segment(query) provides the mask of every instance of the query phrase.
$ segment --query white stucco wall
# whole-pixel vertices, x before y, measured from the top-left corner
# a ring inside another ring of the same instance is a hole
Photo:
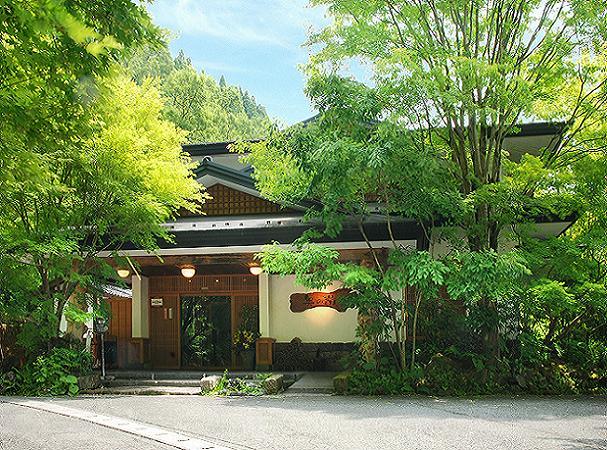
[[[291,312],[289,296],[293,293],[302,293],[314,291],[295,284],[295,276],[289,276],[283,277],[271,274],[268,278],[269,302],[269,336],[273,338],[278,342],[290,342],[295,336],[308,343],[333,342],[351,342],[355,341],[357,322],[357,310],[349,309],[344,312],[339,312],[331,308],[319,307],[297,313]],[[331,292],[342,287],[337,284],[328,287],[323,291]]]
[[[430,252],[434,258],[439,258],[444,257],[454,250],[449,241],[450,236],[459,238],[465,244],[466,237],[463,229],[459,228],[435,227],[432,232],[430,246]],[[541,239],[559,235],[572,223],[563,221],[561,222],[552,222],[529,224],[521,225],[519,230]],[[518,245],[518,239],[512,228],[506,226],[500,234],[498,251],[503,252],[510,251]]]
[[[464,230],[459,228],[436,227],[432,232],[430,244],[430,253],[435,258],[441,258],[446,256],[455,250],[450,241],[449,238],[455,238],[460,240],[463,246],[462,249],[465,249],[466,237]],[[509,251],[513,249],[517,242],[515,237],[510,229],[504,229],[500,235],[499,246],[498,251],[503,252]]]

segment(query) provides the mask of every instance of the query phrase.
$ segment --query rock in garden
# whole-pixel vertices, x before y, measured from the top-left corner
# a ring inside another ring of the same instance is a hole
[[[203,377],[200,381],[200,385],[203,392],[208,392],[214,389],[218,384],[221,379],[221,377],[217,375],[212,375],[214,376],[209,376]]]
[[[282,374],[274,374],[267,378],[263,382],[263,388],[266,394],[277,394],[283,390],[283,378],[284,378]]]

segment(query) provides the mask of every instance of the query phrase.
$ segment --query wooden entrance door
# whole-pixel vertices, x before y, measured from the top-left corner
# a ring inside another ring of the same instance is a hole
[[[231,326],[232,322],[231,311],[231,298],[227,296],[181,296],[180,300],[181,306],[180,313],[181,319],[181,363],[183,368],[216,370],[230,367],[233,359]]]
[[[127,368],[135,360],[136,356],[131,342],[132,338],[132,299],[116,298],[108,298],[111,314],[106,335],[106,363],[108,367],[112,367]],[[114,345],[116,352],[112,358],[107,358],[107,349]]]
[[[162,296],[162,306],[152,306],[150,303],[150,341],[151,363],[154,368],[168,368],[172,369],[180,367],[180,358],[179,339],[180,325],[179,302],[179,295],[174,295],[166,294]]]
[[[150,306],[150,362],[157,368],[188,368],[188,361],[182,360],[181,337],[180,329],[182,320],[180,313],[181,308],[179,297],[190,296],[207,297],[229,297],[231,322],[229,328],[230,334],[234,333],[240,322],[241,309],[243,304],[257,305],[258,301],[258,280],[256,276],[245,274],[234,274],[230,275],[196,275],[191,279],[187,279],[182,276],[151,276],[149,283],[149,298],[163,298],[163,306]],[[218,340],[231,345],[231,340],[226,333],[224,337]],[[168,319],[168,308],[172,308],[172,319]],[[232,367],[237,366],[237,362],[232,358]],[[227,329],[224,321],[220,329]],[[222,362],[223,368],[231,365]],[[221,314],[226,317],[225,310]]]

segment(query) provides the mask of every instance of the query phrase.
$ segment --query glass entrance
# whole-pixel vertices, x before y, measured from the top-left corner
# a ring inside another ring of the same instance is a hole
[[[181,368],[199,369],[204,368],[227,368],[232,366],[231,303],[229,296],[181,296]]]

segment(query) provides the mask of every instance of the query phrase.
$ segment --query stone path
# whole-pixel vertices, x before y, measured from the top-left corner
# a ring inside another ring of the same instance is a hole
[[[287,392],[292,393],[333,393],[333,377],[337,374],[334,372],[308,372],[301,375],[303,376],[290,386]]]

